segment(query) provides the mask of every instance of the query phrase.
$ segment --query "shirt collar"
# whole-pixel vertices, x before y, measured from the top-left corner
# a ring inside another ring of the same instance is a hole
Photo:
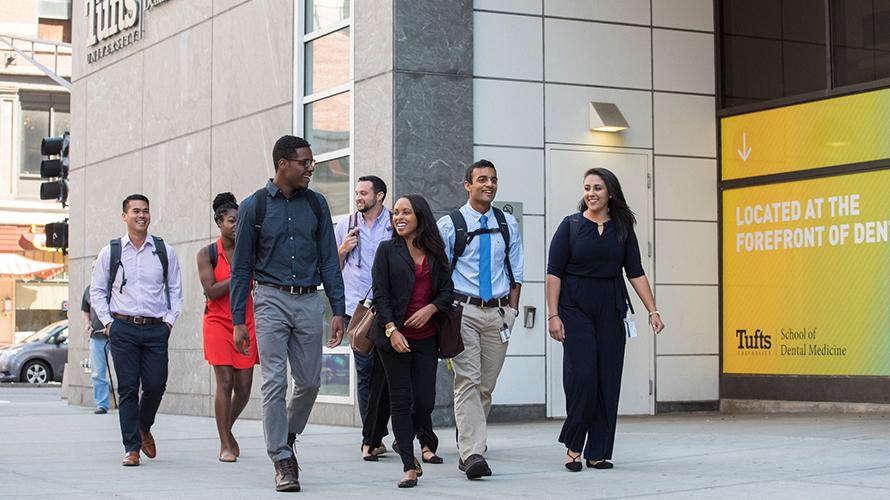
[[[493,204],[486,213],[482,214],[473,209],[471,205],[467,202],[464,206],[465,210],[466,208],[465,214],[466,214],[472,217],[474,221],[478,222],[482,215],[486,215],[488,217],[488,221],[491,222],[493,219]]]
[[[132,242],[129,237],[129,234],[125,234],[121,239],[122,243],[122,246],[130,245],[133,248],[138,251],[139,250]],[[151,234],[148,233],[144,242],[144,246],[149,246],[154,247],[154,240]]]
[[[273,183],[273,179],[268,179],[265,187],[270,196],[274,198],[280,193],[280,189]],[[292,198],[296,198],[302,196],[304,192],[308,189],[298,188],[295,192]]]

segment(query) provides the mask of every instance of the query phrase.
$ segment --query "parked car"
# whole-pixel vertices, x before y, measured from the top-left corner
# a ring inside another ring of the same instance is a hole
[[[0,382],[10,382],[17,381],[40,384],[52,381],[61,381],[68,354],[68,320],[63,320],[51,324],[34,333],[20,342],[0,349]]]

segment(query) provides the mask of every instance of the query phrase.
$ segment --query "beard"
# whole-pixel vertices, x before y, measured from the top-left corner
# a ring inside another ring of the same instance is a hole
[[[365,213],[375,208],[376,207],[376,203],[372,202],[370,204],[366,203],[362,208],[357,209],[359,213]]]

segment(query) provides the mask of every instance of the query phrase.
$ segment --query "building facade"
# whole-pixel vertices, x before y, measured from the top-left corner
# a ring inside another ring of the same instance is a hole
[[[749,106],[771,107],[783,95],[729,93],[716,66],[723,54],[715,29],[725,25],[725,1],[697,0],[297,0],[169,0],[165,2],[125,2],[122,17],[111,22],[102,16],[104,2],[74,3],[72,120],[71,293],[74,298],[88,280],[90,261],[107,241],[124,233],[117,208],[128,193],[142,192],[152,200],[152,230],[175,246],[182,262],[185,309],[171,337],[170,376],[163,411],[207,416],[212,412],[213,376],[202,354],[201,321],[203,301],[193,255],[217,235],[209,207],[214,194],[225,190],[246,197],[272,175],[271,146],[280,135],[292,133],[308,138],[319,164],[311,185],[328,198],[338,218],[353,210],[351,191],[356,177],[375,173],[391,186],[390,202],[401,194],[420,192],[440,215],[466,202],[462,173],[475,159],[488,158],[499,168],[498,201],[509,205],[521,222],[526,255],[521,311],[494,398],[495,418],[563,416],[562,348],[547,336],[544,285],[549,240],[558,224],[580,200],[582,173],[591,166],[606,166],[618,175],[637,218],[643,264],[668,327],[658,338],[645,334],[628,342],[620,411],[625,414],[718,408],[724,376],[721,317],[721,194],[719,117],[730,95]],[[325,350],[322,393],[312,417],[318,421],[351,425],[358,422],[350,349]],[[630,127],[618,133],[591,130],[591,103],[615,104]],[[89,375],[72,369],[68,395],[73,404],[90,404]],[[68,365],[76,364],[88,354],[73,343]],[[259,416],[259,390],[255,391],[246,415]],[[647,331],[645,314],[637,314],[638,331]],[[444,380],[438,395],[447,406],[448,387]]]

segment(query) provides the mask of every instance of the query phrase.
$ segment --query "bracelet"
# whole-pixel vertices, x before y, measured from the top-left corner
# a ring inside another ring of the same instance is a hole
[[[660,316],[660,312],[657,310],[653,311],[648,313],[650,314],[648,314],[650,318],[654,315],[657,314]]]
[[[560,315],[556,314],[555,314],[548,316],[548,322],[551,319],[555,318],[553,317],[557,317]]]

